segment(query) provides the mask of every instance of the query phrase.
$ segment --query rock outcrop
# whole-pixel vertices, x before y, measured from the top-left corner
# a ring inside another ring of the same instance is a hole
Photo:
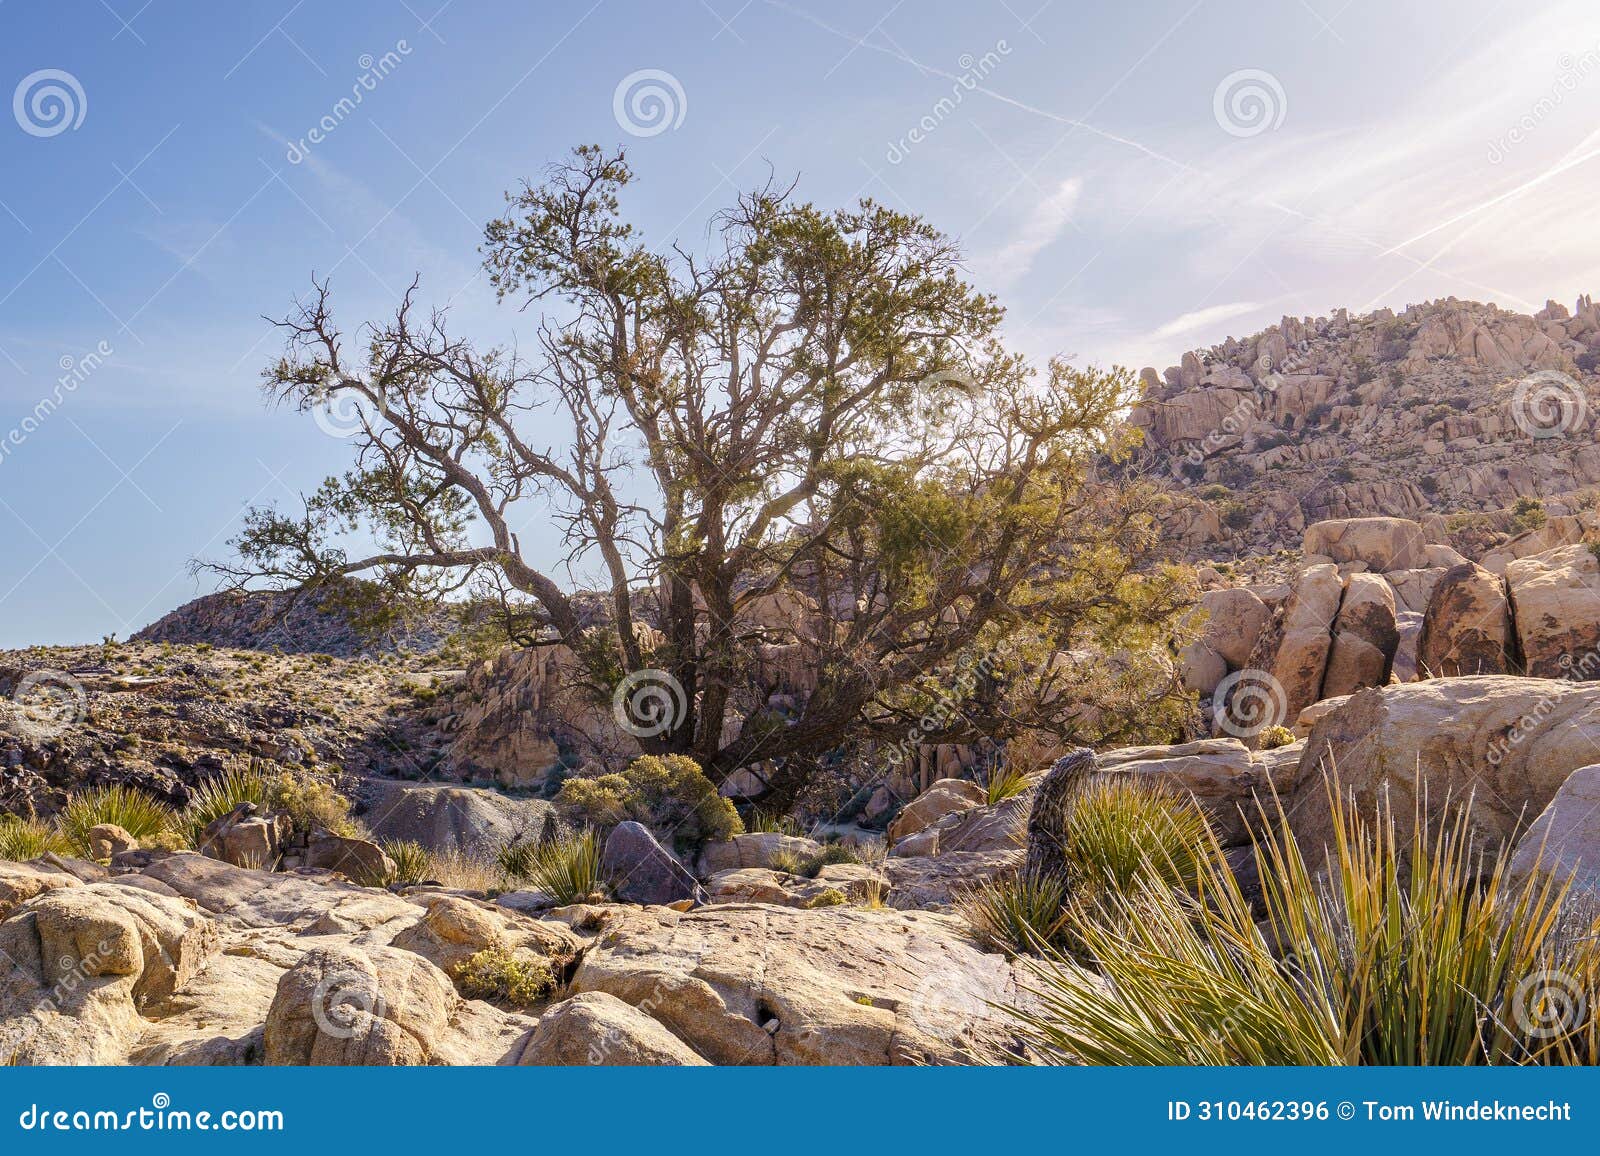
[[[1526,673],[1536,677],[1586,680],[1600,678],[1600,562],[1588,545],[1569,545],[1506,563],[1505,577],[1518,644]]]
[[[1021,1047],[1012,1024],[990,1005],[1027,1000],[1012,966],[1002,956],[981,954],[968,940],[960,923],[935,914],[833,907],[804,911],[754,904],[732,904],[679,913],[654,909],[623,917],[587,952],[572,981],[574,991],[604,991],[649,1014],[700,1056],[716,1064],[940,1064],[1002,1061]]]
[[[1310,848],[1327,844],[1332,835],[1332,813],[1323,798],[1327,775],[1335,775],[1339,790],[1366,816],[1388,806],[1402,832],[1408,831],[1417,812],[1436,818],[1449,806],[1466,806],[1473,834],[1488,846],[1510,839],[1549,804],[1572,771],[1591,764],[1600,739],[1600,685],[1543,679],[1483,676],[1439,679],[1361,691],[1317,722],[1307,742],[1296,789],[1287,795],[1285,807],[1296,835]]]

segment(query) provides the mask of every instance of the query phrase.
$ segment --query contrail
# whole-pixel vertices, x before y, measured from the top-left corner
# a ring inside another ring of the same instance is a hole
[[[1085,121],[1031,105],[977,84],[965,86],[1002,103],[1059,123],[1075,127],[1106,140],[1132,149],[1146,156],[1189,172],[1195,171],[1189,164],[1151,148],[1135,140],[1116,134]],[[766,0],[768,6],[784,11],[860,48],[866,48],[906,63],[924,72],[952,81],[962,81],[961,75],[921,62],[900,51],[870,42],[829,24],[810,13],[780,0]]]
[[[1380,256],[1391,255],[1406,247],[1435,233],[1517,197],[1557,176],[1586,162],[1600,156],[1600,147],[1561,162],[1535,177],[1514,188],[1453,216],[1399,243],[1383,252]]]

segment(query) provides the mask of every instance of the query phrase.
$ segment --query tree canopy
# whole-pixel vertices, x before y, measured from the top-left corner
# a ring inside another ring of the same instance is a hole
[[[597,702],[656,678],[669,692],[644,701],[648,725],[630,727],[643,753],[691,755],[715,782],[757,761],[779,766],[798,784],[821,757],[848,744],[1000,740],[1027,728],[1086,742],[1124,736],[1170,716],[1177,690],[1161,652],[1192,595],[1184,572],[1160,563],[1160,488],[1101,463],[1123,459],[1137,435],[1121,423],[1136,387],[1127,371],[1029,364],[1001,343],[1002,307],[966,281],[956,244],[921,218],[869,201],[825,211],[772,184],[743,195],[716,216],[707,252],[649,248],[623,215],[622,196],[635,177],[624,156],[587,145],[512,196],[485,233],[484,264],[499,295],[536,319],[520,346],[482,349],[451,331],[445,313],[420,307],[415,282],[390,317],[347,339],[334,321],[329,284],[321,281],[283,322],[288,348],[263,374],[271,396],[306,411],[334,405],[355,413],[354,466],[307,497],[303,511],[252,510],[224,572],[237,581],[300,585],[366,574],[398,594],[436,598],[471,589],[501,596],[527,643],[568,646]],[[540,559],[522,548],[516,526],[531,507],[560,525],[563,554]],[[597,572],[600,601],[560,577]],[[785,694],[781,671],[804,670],[800,692]]]

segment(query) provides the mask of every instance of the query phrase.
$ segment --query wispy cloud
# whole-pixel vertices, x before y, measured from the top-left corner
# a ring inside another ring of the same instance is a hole
[[[1195,333],[1218,326],[1227,321],[1256,311],[1262,307],[1254,301],[1241,301],[1222,304],[1183,313],[1155,329],[1151,335],[1153,339],[1160,340]]]
[[[1030,271],[1037,257],[1057,240],[1071,223],[1082,192],[1082,180],[1074,177],[1065,180],[1036,204],[1011,240],[1002,247],[988,263],[996,280],[1003,285],[1008,285],[1020,279]]]

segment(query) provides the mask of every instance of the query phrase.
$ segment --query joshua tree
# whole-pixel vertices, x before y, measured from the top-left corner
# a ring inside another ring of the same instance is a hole
[[[1000,345],[1001,307],[963,280],[954,243],[919,218],[869,202],[825,212],[770,184],[741,197],[717,217],[711,253],[648,249],[621,215],[620,193],[634,179],[623,155],[586,147],[516,194],[486,231],[485,264],[500,297],[540,311],[524,347],[480,350],[450,331],[443,313],[418,309],[415,282],[391,318],[347,342],[334,322],[325,281],[283,322],[289,349],[263,376],[270,395],[308,411],[331,407],[354,423],[355,468],[315,490],[299,513],[253,510],[224,570],[234,581],[302,585],[367,574],[395,591],[436,597],[486,584],[506,598],[535,645],[567,645],[596,697],[653,677],[667,686],[637,741],[644,752],[691,754],[718,782],[739,767],[771,759],[794,790],[821,755],[853,740],[965,741],[1026,726],[1100,739],[1150,721],[1172,695],[1171,678],[1146,661],[1189,598],[1181,574],[1154,564],[1160,492],[1144,483],[1098,478],[1095,464],[1130,448],[1118,417],[1135,392],[1130,375],[1052,363],[1038,371]],[[531,557],[516,528],[540,511],[564,531],[561,557]],[[775,655],[806,671],[803,691],[772,710]],[[603,611],[558,579],[597,571]],[[349,535],[360,527],[378,547],[357,552]],[[958,668],[980,672],[952,694]]]

